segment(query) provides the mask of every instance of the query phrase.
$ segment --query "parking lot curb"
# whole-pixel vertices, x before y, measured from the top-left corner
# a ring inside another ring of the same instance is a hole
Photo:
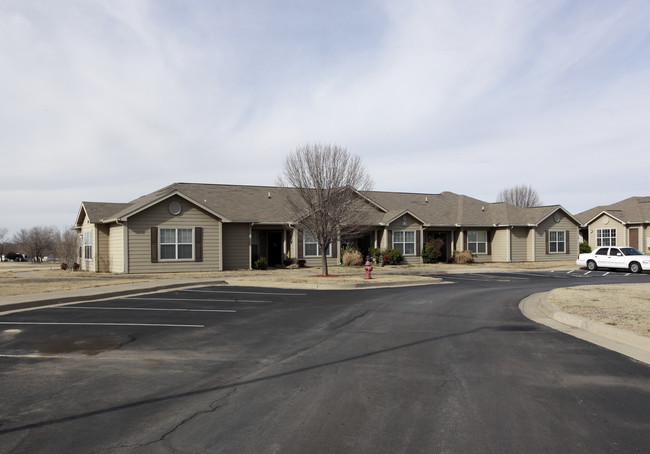
[[[646,337],[589,319],[564,312],[548,300],[548,291],[531,295],[520,302],[519,307],[524,316],[536,322],[573,336],[623,354],[650,365],[650,338]]]
[[[307,283],[285,282],[264,282],[249,280],[242,280],[232,279],[227,281],[227,284],[233,286],[245,286],[265,288],[277,288],[307,290],[349,290],[372,289],[403,287],[441,284],[446,283],[439,278],[430,278],[430,280],[415,282],[410,280],[387,282],[383,282],[380,280],[371,280],[360,282],[334,283]]]

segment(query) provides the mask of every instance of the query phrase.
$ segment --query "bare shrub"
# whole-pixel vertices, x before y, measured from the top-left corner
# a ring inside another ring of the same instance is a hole
[[[457,251],[454,253],[454,257],[455,263],[462,264],[466,264],[475,262],[474,261],[474,257],[470,250],[466,250],[461,252]]]
[[[342,258],[342,262],[344,266],[359,266],[363,265],[363,256],[361,252],[357,250],[346,250],[343,254]]]

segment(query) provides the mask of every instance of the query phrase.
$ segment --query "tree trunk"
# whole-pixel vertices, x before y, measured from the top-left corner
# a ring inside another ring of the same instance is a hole
[[[324,276],[328,276],[328,272],[327,253],[327,249],[325,248],[321,248],[322,269],[322,275]]]

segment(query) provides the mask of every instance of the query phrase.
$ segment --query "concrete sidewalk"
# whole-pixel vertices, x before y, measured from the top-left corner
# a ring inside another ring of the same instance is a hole
[[[619,353],[650,365],[650,338],[638,335],[618,328],[561,311],[554,305],[548,301],[548,292],[532,294],[520,302],[519,307],[524,316],[535,322],[545,325],[551,328]]]

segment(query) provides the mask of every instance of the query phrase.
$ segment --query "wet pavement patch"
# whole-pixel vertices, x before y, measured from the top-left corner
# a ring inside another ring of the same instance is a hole
[[[539,329],[537,326],[529,325],[502,325],[494,328],[494,330],[498,331],[515,332],[525,332],[536,331]]]

